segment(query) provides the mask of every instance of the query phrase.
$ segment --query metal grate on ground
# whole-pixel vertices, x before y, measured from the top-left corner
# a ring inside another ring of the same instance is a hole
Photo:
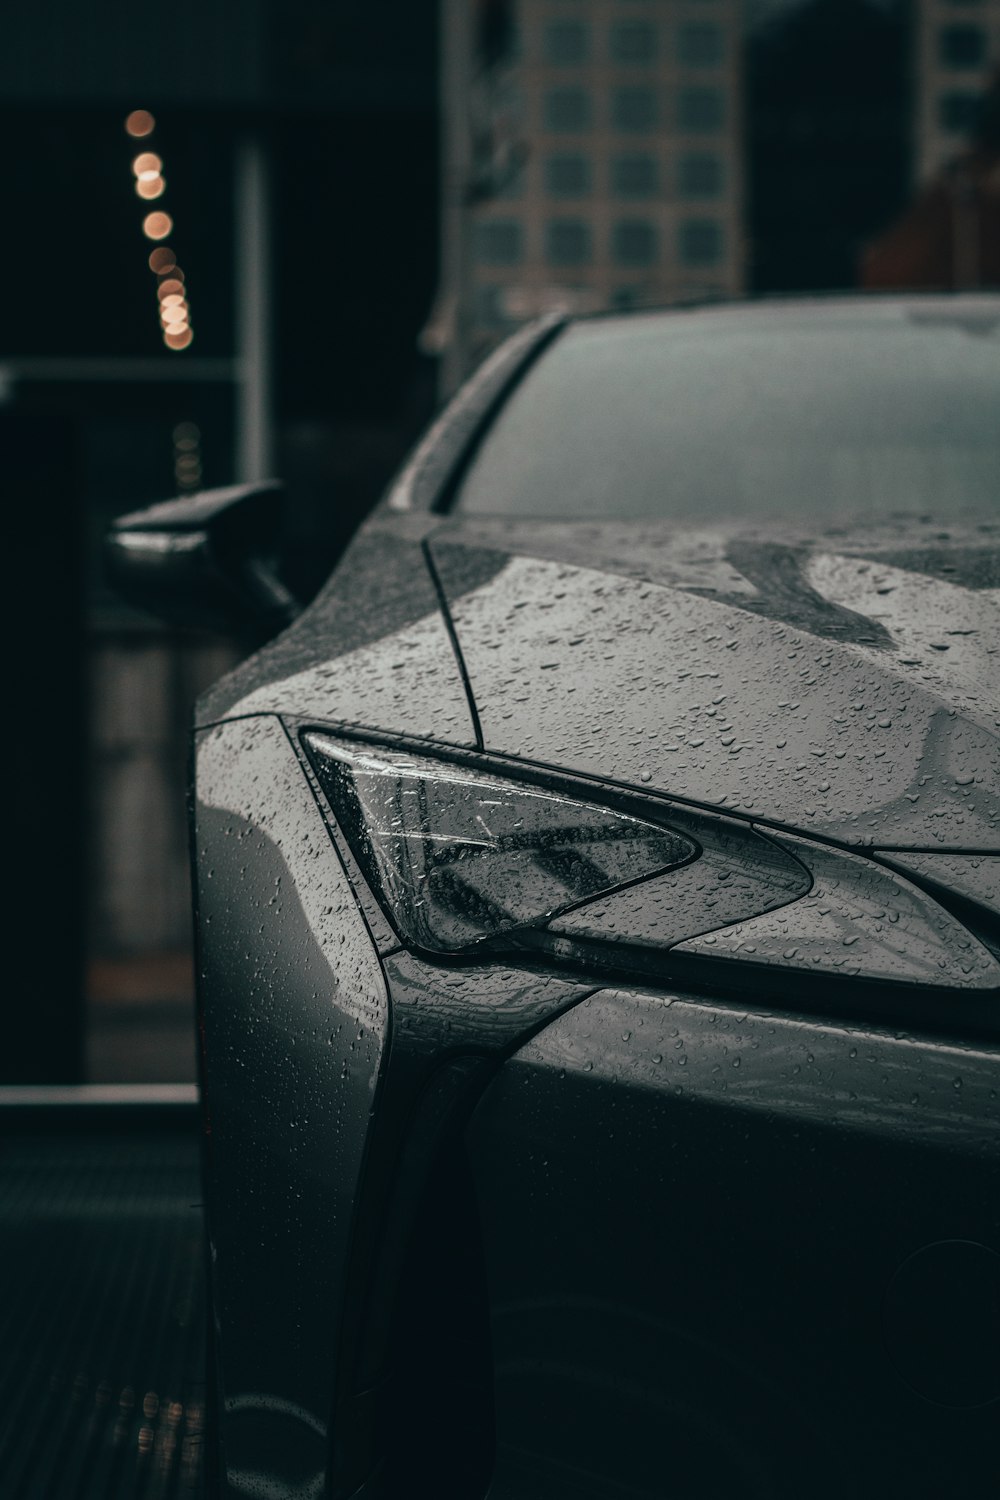
[[[0,1493],[4,1500],[191,1500],[204,1494],[202,1437],[204,1420],[204,1280],[197,1135],[192,1111],[155,1124],[140,1110],[98,1112],[50,1113],[0,1109]]]

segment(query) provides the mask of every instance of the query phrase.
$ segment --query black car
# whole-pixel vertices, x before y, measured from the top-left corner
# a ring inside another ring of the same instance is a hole
[[[446,409],[310,607],[200,701],[196,734],[194,829],[219,1493],[236,1496],[555,1500],[989,1496],[1000,1491],[1000,1100],[1000,296],[968,296],[741,305],[536,324],[502,345]],[[295,608],[262,556],[275,497],[268,489],[198,497],[123,520],[111,543],[120,578],[167,610],[242,612],[267,634]]]

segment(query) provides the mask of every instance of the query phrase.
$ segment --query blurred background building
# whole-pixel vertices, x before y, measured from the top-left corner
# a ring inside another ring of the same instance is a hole
[[[923,184],[933,180],[950,166],[982,126],[986,98],[1000,63],[1000,6],[987,0],[917,0],[915,11],[914,125],[917,180]]]
[[[945,286],[965,290],[1000,284],[1000,4],[995,0],[917,0],[913,13],[913,73],[912,77],[914,168],[912,194],[895,222],[866,248],[862,271],[862,284],[871,289]]]
[[[574,311],[651,306],[684,299],[737,296],[745,287],[745,265],[741,129],[743,56],[740,0],[652,4],[645,0],[522,0],[511,8],[499,58],[478,60],[480,116],[493,106],[494,130],[478,132],[497,161],[495,189],[474,148],[467,220],[458,231],[467,235],[471,358],[515,323],[559,306]]]
[[[908,244],[915,238],[907,214],[928,187],[965,180],[961,163],[988,137],[1000,55],[1000,0],[491,0],[443,0],[442,115],[445,131],[442,219],[443,287],[427,332],[429,347],[443,350],[446,389],[517,323],[551,309],[587,312],[759,294],[874,286],[987,285],[997,282],[995,235],[982,208],[983,250],[974,250],[968,212],[952,216],[959,243],[926,265],[879,262],[881,236],[896,230]],[[993,179],[982,186],[997,201]]]
[[[111,516],[181,491],[279,474],[289,485],[284,554],[289,582],[309,596],[439,400],[513,326],[551,308],[588,311],[792,291],[1000,285],[1000,0],[382,0],[179,0],[166,10],[107,1],[7,0],[0,68],[4,224],[0,262],[0,462],[12,548],[8,598],[14,848],[19,852],[8,990],[18,997],[2,1070],[9,1079],[190,1077],[194,1069],[184,791],[187,725],[193,697],[235,657],[232,641],[180,637],[111,598],[100,577],[99,540]]]

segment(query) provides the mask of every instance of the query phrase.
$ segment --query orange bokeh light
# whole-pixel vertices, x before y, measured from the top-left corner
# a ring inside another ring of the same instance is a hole
[[[182,279],[175,277],[162,280],[157,289],[157,296],[162,302],[179,295],[182,301],[184,288]]]
[[[176,258],[173,251],[168,247],[158,247],[151,252],[148,261],[150,269],[157,275],[164,275],[168,273],[176,273],[177,269]]]
[[[185,328],[179,332],[167,331],[163,334],[164,342],[168,348],[175,350],[181,350],[191,345],[193,334],[190,328]]]
[[[162,160],[155,152],[142,152],[132,162],[132,172],[138,179],[148,174],[154,176],[159,175],[163,165]]]
[[[141,138],[150,135],[155,127],[155,119],[149,111],[143,110],[134,110],[128,115],[125,122],[125,129],[129,136],[136,138]]]
[[[146,215],[143,221],[143,232],[148,238],[156,240],[166,238],[173,229],[173,222],[169,215],[161,211],[155,211]]]
[[[165,180],[157,174],[148,179],[140,178],[135,184],[135,189],[138,196],[143,199],[149,200],[157,198],[164,192],[166,185]]]

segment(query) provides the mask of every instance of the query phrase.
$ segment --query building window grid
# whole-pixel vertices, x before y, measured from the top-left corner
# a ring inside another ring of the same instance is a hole
[[[612,186],[612,160],[617,153],[615,135],[625,152],[648,152],[656,162],[658,183],[654,197],[661,197],[668,182],[672,193],[677,180],[677,137],[690,133],[692,154],[696,154],[703,138],[729,130],[728,85],[706,73],[706,66],[679,64],[675,24],[657,27],[655,123],[618,130],[613,123],[613,89],[634,87],[646,77],[631,63],[612,64],[610,80],[599,88],[589,88],[596,63],[610,54],[609,27],[602,38],[596,24],[591,29],[589,54],[590,70],[579,73],[583,87],[566,89],[575,77],[562,81],[556,64],[530,80],[536,106],[530,111],[550,129],[545,102],[554,90],[577,100],[570,110],[571,123],[564,123],[565,109],[552,129],[559,137],[597,129],[598,136],[580,142],[589,163],[590,191],[598,196],[588,213],[583,238],[589,233],[588,260],[577,271],[608,297],[615,281],[625,286],[644,267],[614,264],[612,237],[615,200],[624,208],[628,199],[619,199]],[[551,278],[555,269],[549,257],[544,204],[553,203],[542,158],[535,161],[528,192],[531,201],[525,230],[523,274]],[[680,266],[680,221],[669,217],[658,225],[656,263],[644,268],[647,280],[651,269],[664,295]],[[634,13],[622,4],[623,21],[651,14],[659,21],[653,0],[632,0]],[[680,97],[686,88],[696,103],[681,116]],[[723,184],[715,198],[727,197],[733,188],[723,165]],[[540,31],[536,31],[535,56],[541,56]],[[725,259],[724,249],[714,262],[716,271]],[[718,13],[711,2],[705,6],[710,15]],[[703,0],[690,9],[702,13]],[[689,267],[697,275],[700,265]],[[711,263],[700,262],[706,271]]]

